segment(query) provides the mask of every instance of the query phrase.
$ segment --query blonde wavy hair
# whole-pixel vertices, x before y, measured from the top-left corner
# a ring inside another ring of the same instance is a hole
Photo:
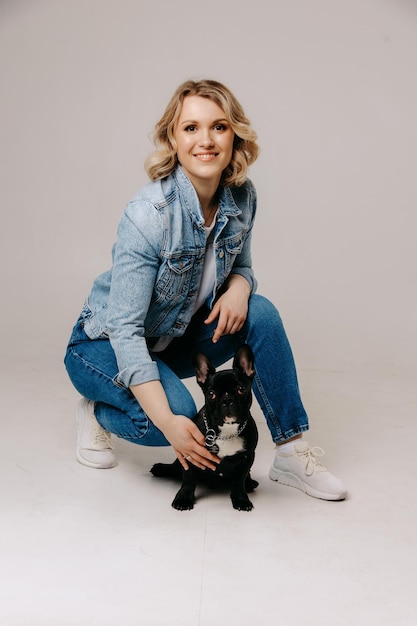
[[[248,168],[257,159],[259,152],[256,133],[251,127],[242,107],[230,90],[218,81],[204,79],[199,81],[189,80],[179,86],[170,100],[162,117],[155,127],[153,135],[153,140],[156,150],[145,160],[145,169],[150,179],[154,181],[165,177],[172,173],[178,164],[174,131],[179,118],[184,100],[188,96],[198,96],[212,100],[222,109],[235,135],[233,152],[231,161],[223,173],[222,182],[223,186],[242,185],[247,178]]]

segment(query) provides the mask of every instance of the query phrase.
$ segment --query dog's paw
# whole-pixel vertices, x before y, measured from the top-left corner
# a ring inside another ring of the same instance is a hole
[[[180,490],[177,493],[172,503],[173,508],[181,511],[192,510],[194,507],[194,500],[195,502],[194,493],[194,488],[190,488],[186,486],[182,486]]]
[[[150,471],[155,477],[176,478],[180,478],[182,476],[182,472],[181,465],[175,461],[172,463],[157,463],[153,465]]]
[[[180,511],[192,510],[194,507],[194,501],[186,498],[178,498],[176,497],[172,503],[172,507]]]
[[[154,476],[159,477],[165,477],[166,475],[166,469],[165,471],[166,464],[159,463],[155,463],[157,464],[154,464],[150,470],[150,471]]]
[[[250,511],[254,508],[252,502],[247,498],[232,498],[232,500],[233,508],[240,511]]]

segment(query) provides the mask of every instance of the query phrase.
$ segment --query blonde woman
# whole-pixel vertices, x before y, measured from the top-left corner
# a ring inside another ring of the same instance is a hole
[[[96,279],[71,335],[65,359],[68,373],[75,387],[83,397],[77,408],[78,433],[77,458],[82,464],[95,468],[110,468],[116,463],[111,437],[112,433],[133,443],[150,446],[171,445],[185,470],[191,464],[207,470],[214,469],[219,459],[205,447],[204,437],[191,420],[197,411],[194,401],[182,380],[193,375],[192,355],[197,351],[205,352],[216,367],[229,360],[241,344],[248,343],[253,350],[256,370],[254,391],[277,448],[270,472],[271,479],[298,488],[312,496],[329,500],[342,500],[347,495],[344,485],[320,464],[314,451],[301,437],[308,428],[308,419],[300,397],[292,352],[278,311],[270,301],[257,294],[251,258],[251,237],[256,211],[256,191],[248,176],[248,168],[259,156],[256,136],[240,104],[227,87],[214,80],[186,81],[176,90],[155,130],[155,151],[144,164],[151,180],[128,204],[120,220],[111,269]]]

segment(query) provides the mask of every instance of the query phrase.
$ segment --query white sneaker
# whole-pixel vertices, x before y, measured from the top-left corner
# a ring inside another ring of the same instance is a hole
[[[97,421],[94,414],[94,402],[82,397],[76,409],[76,417],[78,425],[78,432],[76,454],[76,458],[80,463],[89,467],[100,469],[110,468],[116,466],[116,458],[113,452],[113,446],[110,433],[101,427]]]
[[[310,448],[309,444],[303,440],[294,444],[293,450],[286,452],[280,450],[280,446],[278,446],[274,461],[269,474],[271,479],[285,485],[295,487],[309,495],[318,498],[326,500],[344,500],[347,494],[347,490],[341,481],[334,476],[319,462],[317,458],[324,455],[324,451],[319,447]]]

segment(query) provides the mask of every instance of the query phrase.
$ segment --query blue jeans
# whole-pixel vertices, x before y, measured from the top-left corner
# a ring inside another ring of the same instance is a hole
[[[167,396],[172,412],[193,418],[197,410],[193,398],[181,379],[192,377],[195,373],[192,364],[192,356],[197,350],[205,353],[216,368],[233,357],[238,347],[243,343],[248,343],[253,349],[256,373],[253,388],[254,394],[265,417],[274,442],[281,442],[308,429],[308,419],[300,397],[293,355],[278,311],[270,301],[257,294],[250,296],[247,320],[243,327],[237,334],[222,336],[216,344],[211,341],[216,323],[209,325],[203,324],[210,311],[204,306],[196,313],[183,336],[173,340],[166,350],[151,355],[159,367],[161,383]],[[90,340],[87,336],[79,319],[72,332],[65,358],[65,364],[71,381],[81,395],[95,402],[95,416],[101,426],[119,437],[138,444],[150,446],[165,446],[169,444],[162,433],[148,418],[129,389],[115,385],[114,380],[118,372],[115,355],[108,338]]]

